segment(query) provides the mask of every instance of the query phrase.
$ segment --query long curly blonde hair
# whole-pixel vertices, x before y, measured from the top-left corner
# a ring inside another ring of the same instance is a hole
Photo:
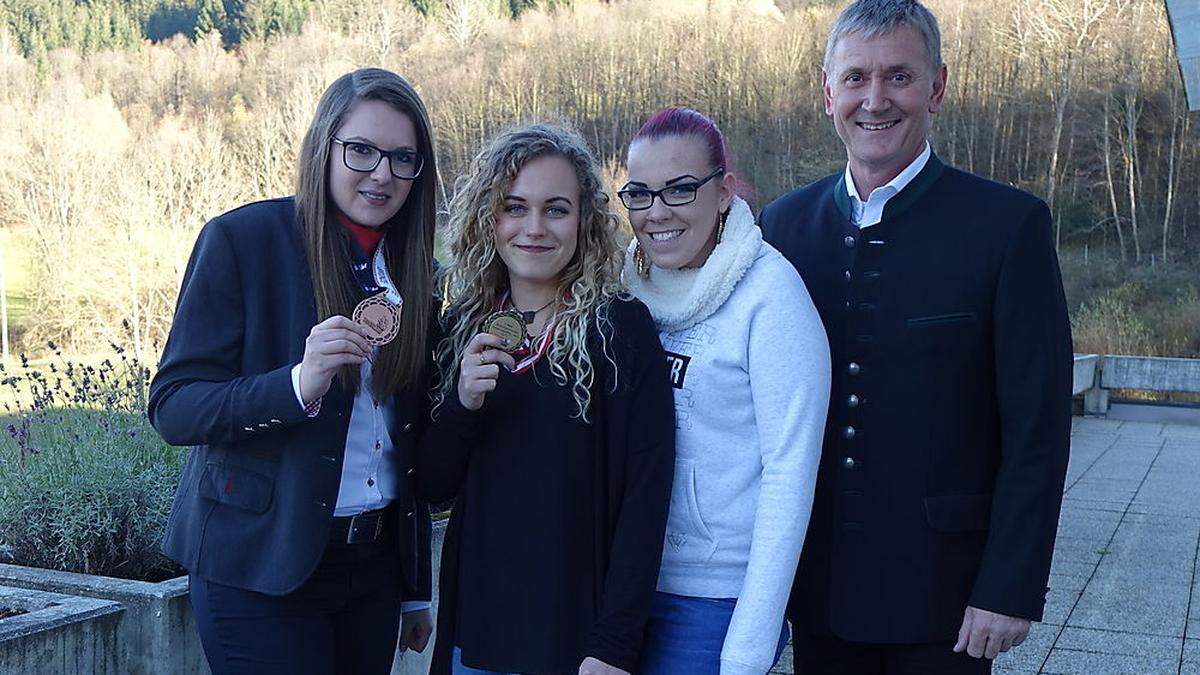
[[[587,345],[589,326],[595,322],[605,358],[612,360],[608,346],[611,331],[606,312],[608,304],[621,293],[620,274],[623,252],[618,237],[618,222],[604,190],[600,165],[579,133],[557,125],[534,124],[504,129],[489,140],[473,160],[467,172],[458,179],[449,209],[450,260],[442,270],[438,284],[442,293],[442,320],[447,334],[436,350],[440,378],[434,394],[436,408],[449,396],[456,396],[461,354],[486,317],[493,313],[508,287],[508,270],[495,247],[496,216],[502,211],[504,196],[523,167],[536,158],[558,155],[573,165],[580,188],[581,213],[576,253],[560,273],[556,290],[557,322],[546,359],[559,386],[570,386],[579,417],[587,421],[595,370]]]

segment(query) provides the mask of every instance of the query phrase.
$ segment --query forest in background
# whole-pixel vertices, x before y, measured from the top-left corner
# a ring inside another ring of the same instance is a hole
[[[756,208],[782,192],[841,168],[845,154],[821,108],[819,86],[825,32],[842,3],[816,0],[772,3],[759,0],[582,0],[555,2],[480,0],[90,0],[0,0],[0,266],[10,288],[11,350],[37,353],[49,339],[79,354],[105,351],[111,341],[151,354],[168,330],[179,281],[198,228],[208,219],[245,201],[292,192],[295,151],[322,89],[339,74],[364,65],[386,66],[412,80],[425,99],[436,127],[443,197],[482,139],[503,125],[536,119],[568,120],[586,134],[619,185],[625,144],[647,114],[666,105],[686,104],[714,116],[728,135],[738,169],[754,188]],[[1158,0],[930,0],[941,22],[950,77],[947,103],[934,126],[934,147],[951,164],[1039,194],[1052,205],[1078,351],[1200,356],[1200,117],[1187,115],[1164,10]]]

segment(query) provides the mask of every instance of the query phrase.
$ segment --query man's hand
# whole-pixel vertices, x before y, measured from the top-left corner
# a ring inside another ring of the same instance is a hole
[[[626,671],[621,669],[607,664],[593,657],[588,657],[584,659],[579,668],[578,675],[631,675]]]
[[[1013,647],[1021,644],[1027,637],[1032,623],[1026,619],[1004,615],[968,606],[953,651],[958,652],[966,651],[971,657],[992,659]]]
[[[433,626],[430,609],[403,612],[401,620],[400,642],[403,648],[410,648],[417,652],[423,652],[432,634]]]

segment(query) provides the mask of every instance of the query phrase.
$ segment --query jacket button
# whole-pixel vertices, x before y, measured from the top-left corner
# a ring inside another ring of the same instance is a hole
[[[412,511],[408,511],[410,512],[407,512],[405,517],[407,518],[411,518],[414,514],[414,512]]]
[[[843,429],[843,436],[847,439],[851,439],[855,437],[856,433],[855,427],[848,426]]]
[[[403,427],[403,432],[406,433],[411,432],[413,425],[410,423],[406,423]]]
[[[315,500],[315,504],[323,508],[327,508],[327,504],[325,501],[319,500]]]
[[[848,373],[852,375],[857,375],[862,370],[859,364],[855,362],[850,362],[847,367]]]
[[[368,478],[366,482],[367,486],[374,486],[375,482],[373,478]]]
[[[414,468],[410,468],[406,471],[406,475],[412,475],[415,473],[415,469]]]
[[[844,271],[844,275],[845,281],[847,281],[848,282],[852,280],[852,275],[850,270],[846,270]]]
[[[255,431],[255,428],[251,426],[246,426],[248,427],[244,427],[244,431],[248,432],[252,432]]]
[[[842,466],[846,469],[853,469],[856,464],[854,458],[850,457],[844,457],[842,461]]]
[[[335,456],[323,455],[322,454],[321,459],[328,461],[332,463],[336,463],[337,459]]]
[[[853,408],[858,406],[860,402],[859,396],[852,394],[847,397],[847,406]]]
[[[847,248],[853,248],[855,245],[855,237],[848,235],[844,239],[844,243]]]

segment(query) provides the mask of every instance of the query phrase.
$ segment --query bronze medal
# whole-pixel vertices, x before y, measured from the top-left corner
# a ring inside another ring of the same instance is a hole
[[[513,310],[506,310],[494,313],[485,319],[481,327],[481,331],[498,337],[505,341],[502,349],[511,354],[518,350],[526,337],[526,325],[520,313]]]
[[[369,343],[376,346],[382,346],[391,342],[397,335],[399,331],[401,314],[400,307],[389,301],[386,297],[386,293],[380,293],[369,297],[360,302],[353,311],[352,320],[366,328],[368,333],[366,338]]]

